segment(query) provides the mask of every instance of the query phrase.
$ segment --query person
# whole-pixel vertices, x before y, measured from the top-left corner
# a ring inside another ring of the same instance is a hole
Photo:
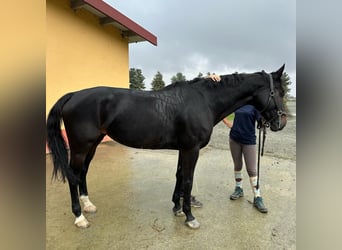
[[[226,118],[222,120],[229,129],[230,127],[229,140],[230,150],[234,165],[235,187],[235,191],[230,196],[230,200],[236,200],[239,198],[244,196],[242,185],[242,168],[243,166],[242,157],[244,160],[249,179],[254,195],[253,206],[262,213],[267,213],[268,211],[263,202],[260,191],[260,187],[257,188],[258,174],[257,176],[256,153],[256,137],[255,128],[256,122],[261,122],[261,117],[259,112],[251,105],[244,105],[236,110],[234,119],[231,121]]]
[[[190,205],[193,207],[199,208],[203,207],[203,203],[198,200],[197,200],[195,196],[191,195],[190,198]],[[206,79],[209,78],[215,82],[219,82],[221,80],[220,76],[214,73],[203,77],[204,78]],[[183,199],[184,191],[182,186],[181,191],[181,195],[180,193],[181,199]],[[194,80],[198,80],[202,78],[197,78]]]

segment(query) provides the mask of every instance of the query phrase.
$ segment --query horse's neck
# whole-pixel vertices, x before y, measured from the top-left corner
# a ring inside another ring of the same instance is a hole
[[[221,83],[216,84],[224,84],[224,86],[217,86],[213,88],[209,92],[208,97],[209,105],[213,113],[214,123],[215,125],[224,118],[235,111],[235,110],[244,105],[251,102],[253,100],[253,96],[256,90],[261,87],[255,81],[255,83],[247,82],[246,79],[244,81],[243,79],[237,83],[234,75],[230,75],[228,76],[224,76]]]

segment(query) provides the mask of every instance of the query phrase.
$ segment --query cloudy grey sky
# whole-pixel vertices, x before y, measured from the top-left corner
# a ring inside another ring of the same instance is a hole
[[[130,67],[140,68],[145,76],[145,86],[149,89],[153,78],[159,70],[162,74],[166,84],[171,83],[170,78],[178,72],[182,72],[188,80],[197,76],[199,72],[203,73],[212,72],[219,74],[228,74],[236,72],[243,72],[250,73],[263,70],[267,72],[275,71],[285,62],[285,70],[289,75],[292,82],[290,95],[296,96],[296,0],[213,0],[209,1],[181,0],[166,1],[156,0],[121,0],[104,0],[109,4],[158,37],[158,46],[145,42],[130,44]]]

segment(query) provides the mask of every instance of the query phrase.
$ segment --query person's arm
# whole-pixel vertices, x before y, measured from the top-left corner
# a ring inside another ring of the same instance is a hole
[[[231,121],[226,118],[225,118],[222,120],[228,128],[232,128],[233,124],[233,121]]]

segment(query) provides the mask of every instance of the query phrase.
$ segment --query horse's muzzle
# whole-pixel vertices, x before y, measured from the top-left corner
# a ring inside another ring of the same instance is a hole
[[[284,113],[279,116],[279,119],[276,119],[271,122],[270,127],[271,131],[275,131],[274,132],[282,130],[286,125],[287,121],[287,117],[285,113]]]

